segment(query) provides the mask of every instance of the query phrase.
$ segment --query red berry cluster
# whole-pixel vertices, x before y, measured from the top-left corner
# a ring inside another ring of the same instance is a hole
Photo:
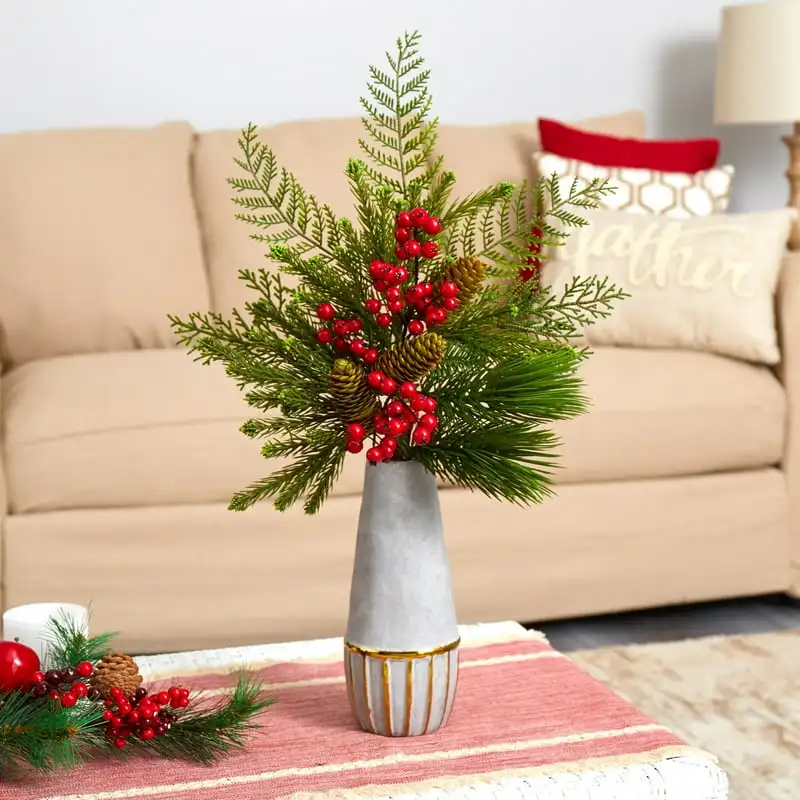
[[[397,214],[396,218],[395,239],[398,243],[395,252],[396,258],[401,261],[422,257],[428,259],[435,258],[439,252],[439,248],[435,241],[428,240],[423,242],[416,238],[422,231],[430,237],[436,236],[441,230],[441,223],[438,218],[430,216],[425,208],[416,208],[409,212],[404,211]]]
[[[113,687],[110,691],[112,698],[105,701],[106,709],[102,715],[106,723],[105,735],[119,748],[124,747],[128,738],[134,735],[145,742],[167,733],[178,717],[169,709],[176,710],[189,706],[189,690],[181,687],[172,687],[168,690],[149,695],[146,689],[139,687],[131,697],[126,697],[120,688]]]
[[[419,335],[425,330],[425,325],[430,328],[440,325],[447,321],[449,311],[454,311],[458,306],[457,296],[459,289],[456,283],[450,280],[444,280],[436,288],[428,281],[422,282],[410,288],[406,293],[406,300],[419,314],[424,320],[424,326],[421,319],[412,319],[408,324],[408,331],[413,335]]]
[[[94,688],[88,686],[83,679],[90,677],[93,672],[93,666],[89,661],[78,664],[76,668],[70,667],[60,670],[52,669],[45,672],[38,671],[32,676],[33,683],[31,691],[35,697],[42,697],[46,696],[53,701],[59,701],[63,707],[68,708],[75,706],[78,700],[87,697],[92,700],[99,699],[99,692]]]
[[[423,446],[428,444],[439,421],[434,413],[437,406],[436,400],[432,397],[421,394],[414,382],[405,382],[398,387],[396,381],[378,371],[372,371],[367,376],[368,383],[373,390],[388,397],[383,408],[375,413],[373,422],[376,433],[383,437],[377,446],[370,448],[366,454],[367,460],[373,463],[390,460],[396,452],[398,438],[408,434],[413,445]],[[363,441],[366,436],[366,428],[357,422],[346,427],[348,452],[359,453],[363,448]]]
[[[363,360],[366,365],[372,365],[377,361],[378,353],[374,348],[370,348],[357,334],[362,330],[362,323],[360,319],[335,319],[336,311],[331,303],[323,302],[317,307],[317,314],[320,319],[326,322],[332,322],[332,328],[323,328],[317,331],[316,336],[318,342],[322,344],[328,344],[332,343],[335,349],[343,354],[348,353],[355,357]]]

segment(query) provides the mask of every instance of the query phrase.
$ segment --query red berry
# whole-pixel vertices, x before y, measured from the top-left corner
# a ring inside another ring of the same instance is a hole
[[[136,710],[132,710],[129,714],[126,715],[126,721],[128,724],[135,725],[139,722],[141,718],[140,711]]]
[[[399,400],[393,400],[387,404],[386,409],[386,414],[390,417],[398,417],[402,415],[406,404]]]
[[[412,225],[411,215],[408,212],[404,211],[400,212],[396,215],[396,223],[397,227],[405,228],[413,226]]]
[[[106,709],[103,713],[102,717],[104,721],[111,721],[114,715],[112,711],[108,709]]]
[[[109,699],[104,701],[104,705],[105,707],[110,709],[114,706],[114,702],[113,701]]]
[[[378,463],[384,459],[384,454],[382,450],[377,447],[373,447],[368,450],[366,456],[368,461],[372,463]]]
[[[334,339],[333,343],[336,350],[343,351],[348,350],[349,346],[346,340],[343,337],[339,336]]]
[[[127,702],[120,702],[118,705],[118,710],[120,715],[124,716],[128,714],[132,710],[132,706]]]
[[[342,336],[348,333],[348,321],[340,319],[334,322],[333,329],[334,333],[338,336]]]
[[[148,720],[152,719],[155,714],[155,710],[153,708],[151,704],[146,706],[140,707],[139,712],[143,720]],[[175,702],[174,698],[171,702]]]
[[[61,697],[61,703],[63,707],[68,708],[73,707],[77,703],[78,697],[75,693],[71,691],[66,691]]]
[[[391,279],[394,284],[402,284],[408,279],[409,275],[408,269],[401,265],[395,268]]]
[[[335,313],[335,309],[331,304],[326,302],[319,305],[317,309],[317,314],[319,318],[326,321],[330,320],[334,317]]]
[[[360,357],[366,352],[367,348],[364,342],[360,339],[356,339],[350,343],[350,350],[353,355]]]
[[[418,285],[409,289],[405,294],[405,300],[410,304],[415,304],[422,299],[422,294],[420,289]]]
[[[403,300],[395,300],[397,301],[390,301],[387,305],[389,312],[394,313],[399,313],[404,308],[404,304]]]
[[[437,407],[437,402],[435,398],[428,396],[424,398],[424,405],[423,410],[428,413],[434,413]]]
[[[419,207],[412,210],[409,215],[411,222],[414,227],[422,227],[428,218],[428,212],[423,208]]]
[[[430,259],[434,258],[438,255],[439,251],[439,247],[436,243],[432,241],[428,241],[423,244],[421,248],[421,254],[423,258]]]
[[[384,264],[381,260],[373,260],[369,266],[369,273],[372,278],[377,279],[382,277]]]
[[[447,311],[443,308],[439,307],[435,309],[436,315],[436,324],[443,324],[447,319]]]
[[[78,698],[82,698],[87,696],[88,692],[88,687],[83,681],[78,681],[72,685],[72,692],[76,694]]]
[[[440,284],[439,290],[442,296],[447,297],[456,297],[459,292],[458,285],[453,281],[449,280],[445,280]]]
[[[411,405],[412,409],[417,412],[426,412],[427,410],[426,402],[427,398],[423,395],[419,395],[412,399]]]
[[[38,683],[45,682],[46,678],[44,673],[40,671],[35,671],[31,677],[31,683]]]
[[[398,437],[407,431],[408,427],[408,422],[404,419],[395,418],[389,421],[387,430],[389,435],[392,437]]]
[[[389,327],[392,323],[392,318],[390,314],[386,313],[382,313],[377,315],[376,320],[377,324],[382,327]]]
[[[380,310],[382,305],[380,300],[376,298],[371,298],[366,301],[364,305],[367,312],[371,314],[377,314]]]
[[[422,246],[417,240],[411,240],[404,245],[407,258],[414,258],[419,256],[421,252]]]
[[[109,724],[111,728],[116,729],[121,728],[123,724],[123,720],[119,715],[114,715],[111,719]]]
[[[406,245],[399,245],[394,252],[395,257],[400,261],[406,261],[409,257],[408,251],[406,249]]]
[[[386,459],[390,459],[395,454],[397,446],[396,440],[390,436],[383,438],[380,444],[380,449],[384,454]]]
[[[408,323],[408,332],[412,335],[421,335],[424,331],[424,326],[422,322],[418,320],[413,320]]]
[[[141,730],[139,734],[140,738],[145,741],[150,740],[154,738],[156,734],[153,728],[148,727]]]
[[[427,445],[430,441],[431,437],[431,433],[429,429],[424,427],[416,427],[412,435],[412,440],[415,445],[420,446]]]
[[[386,433],[388,428],[388,420],[386,416],[379,412],[376,412],[374,416],[374,425],[375,429],[378,434],[382,435]]]
[[[125,747],[126,743],[125,739],[121,738],[117,738],[115,739],[114,740],[114,746],[117,748],[121,749]]]
[[[189,702],[188,691],[186,696],[183,695],[179,698],[178,705],[179,708],[185,708],[189,706]]]
[[[434,236],[440,233],[442,227],[439,219],[435,217],[427,217],[422,226],[425,233],[431,236]]]
[[[321,344],[328,344],[332,341],[333,337],[332,332],[328,329],[322,329],[316,332],[316,337],[317,341]]]
[[[445,297],[442,304],[445,310],[449,311],[453,311],[457,309],[459,305],[459,301],[454,297]]]
[[[352,319],[347,321],[347,327],[346,332],[351,334],[360,332],[362,329],[362,323],[360,319]]]
[[[424,281],[419,284],[420,293],[424,297],[430,297],[434,291],[434,287],[430,281]]]
[[[430,328],[438,324],[438,316],[437,312],[438,310],[436,306],[430,305],[425,310],[425,321]]]
[[[397,387],[395,380],[387,376],[382,379],[381,383],[380,388],[381,393],[385,394],[390,395],[394,393]]]
[[[370,348],[364,353],[363,358],[364,363],[368,365],[373,365],[378,359],[379,355],[376,349]]]
[[[388,285],[384,279],[380,279],[373,282],[373,287],[377,292],[383,293],[386,289]]]
[[[413,382],[408,381],[403,383],[400,387],[400,393],[401,397],[408,399],[414,398],[418,393],[416,386]]]
[[[367,382],[371,389],[376,390],[376,391],[380,389],[385,376],[381,372],[376,370],[377,371],[371,371],[367,376]]]
[[[387,301],[391,302],[401,300],[403,295],[402,291],[396,287],[392,287],[387,290],[385,294]]]
[[[356,440],[363,440],[366,435],[365,427],[359,423],[352,423],[347,426],[346,431],[348,438]],[[162,704],[166,704],[169,701],[170,697],[166,692],[159,694],[159,699],[162,695],[166,696],[164,700],[159,700]]]
[[[395,229],[394,235],[395,239],[398,243],[403,244],[408,241],[411,237],[411,232],[408,228],[404,227],[399,227]]]
[[[171,687],[167,692],[170,699],[180,697],[181,695],[181,687]]]
[[[119,687],[113,686],[109,691],[111,698],[117,700],[125,696],[122,691]]]
[[[435,429],[439,423],[438,419],[435,415],[430,413],[426,413],[420,418],[419,423],[421,426],[427,428],[431,430]]]
[[[52,700],[59,700],[61,696],[59,691],[54,689],[50,691],[49,691],[47,695],[48,698]]]
[[[346,448],[348,452],[355,454],[360,453],[363,449],[363,441],[356,439],[350,439],[346,444]]]
[[[80,677],[85,678],[91,676],[94,670],[91,662],[87,661],[83,661],[77,665],[76,670]]]

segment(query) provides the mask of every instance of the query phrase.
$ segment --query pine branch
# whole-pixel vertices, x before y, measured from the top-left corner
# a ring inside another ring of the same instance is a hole
[[[261,683],[242,672],[232,693],[227,697],[210,706],[203,704],[202,699],[188,708],[171,727],[168,735],[151,740],[145,743],[129,740],[133,745],[132,752],[152,752],[165,758],[186,760],[204,764],[211,764],[228,755],[232,750],[244,747],[248,736],[259,727],[254,719],[276,701],[264,696]]]
[[[108,633],[92,636],[87,636],[74,620],[64,615],[61,619],[51,618],[47,635],[47,644],[44,662],[45,669],[75,666],[84,661],[94,663],[111,651],[111,644],[117,633]]]

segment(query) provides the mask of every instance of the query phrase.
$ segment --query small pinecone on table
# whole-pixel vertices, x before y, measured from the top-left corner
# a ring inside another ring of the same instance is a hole
[[[376,368],[400,383],[407,381],[417,383],[421,381],[438,366],[444,355],[446,344],[445,340],[437,333],[428,331],[420,335],[396,344],[380,356],[376,364]]]
[[[450,280],[455,282],[459,288],[458,300],[462,306],[474,298],[477,294],[486,277],[486,264],[479,259],[472,257],[462,257],[446,267],[443,277],[444,280]]]
[[[91,685],[99,691],[103,699],[111,699],[111,689],[115,687],[119,688],[125,696],[133,695],[143,681],[135,661],[132,657],[121,653],[111,653],[100,659],[90,680]]]

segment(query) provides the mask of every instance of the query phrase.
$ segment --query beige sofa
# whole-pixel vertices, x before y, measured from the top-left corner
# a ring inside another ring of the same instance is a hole
[[[345,621],[363,458],[352,456],[334,495],[319,517],[306,518],[297,510],[281,515],[266,505],[240,515],[225,511],[230,494],[268,470],[255,445],[237,431],[248,412],[234,385],[215,368],[199,366],[174,346],[165,315],[210,307],[225,311],[245,299],[235,271],[261,264],[262,250],[235,219],[225,179],[234,171],[235,132],[195,133],[187,124],[169,124],[149,130],[103,130],[36,133],[0,136],[0,353],[2,357],[2,606],[45,600],[93,602],[95,630],[120,630],[120,645],[139,652],[340,634]],[[556,499],[526,510],[448,488],[442,496],[460,620],[534,620],[797,588],[794,554],[800,535],[799,431],[794,411],[800,400],[800,264],[785,270],[779,305],[785,360],[781,380],[769,369],[697,352],[599,349],[584,371],[595,406],[591,414],[562,426],[565,465]],[[285,124],[265,130],[264,136],[305,185],[345,214],[351,203],[342,171],[360,133],[357,119]],[[487,127],[443,127],[440,144],[465,193],[498,180],[528,178],[536,123]],[[583,123],[597,131],[643,136],[643,116],[633,112]]]

